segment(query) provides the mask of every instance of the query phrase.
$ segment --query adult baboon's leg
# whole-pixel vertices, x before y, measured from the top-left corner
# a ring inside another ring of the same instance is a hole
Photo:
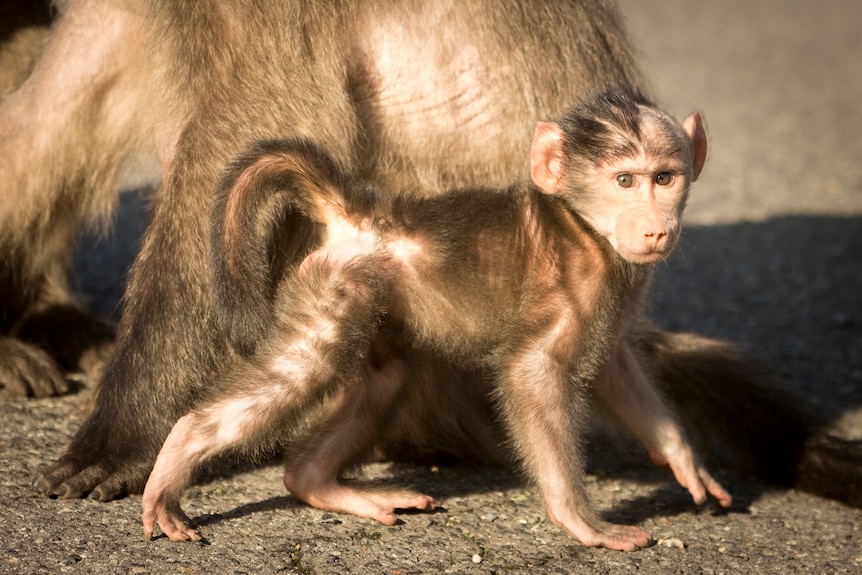
[[[97,371],[98,360],[105,355],[114,332],[108,324],[85,311],[70,292],[67,277],[69,257],[81,223],[106,219],[115,203],[118,170],[135,155],[147,153],[152,134],[148,120],[151,101],[144,92],[148,85],[149,64],[138,56],[141,16],[115,3],[78,0],[59,18],[41,56],[27,80],[0,103],[0,332],[7,340],[3,347],[12,352],[0,355],[0,382],[10,394],[43,396],[65,391],[64,371]]]

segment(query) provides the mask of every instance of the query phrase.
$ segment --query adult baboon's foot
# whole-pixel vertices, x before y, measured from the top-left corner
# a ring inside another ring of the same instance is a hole
[[[121,498],[133,493],[142,493],[153,462],[112,461],[106,453],[93,450],[87,462],[68,452],[57,462],[41,470],[33,480],[33,486],[45,495],[64,499],[88,497],[102,502],[106,502]],[[98,456],[100,461],[94,461],[94,456]]]
[[[0,337],[0,385],[4,388],[6,395],[23,397],[30,396],[40,398],[66,393],[69,388],[68,384],[59,366],[49,353],[38,347],[15,338],[9,337]]]
[[[115,331],[114,326],[98,316],[73,305],[66,304],[52,306],[30,316],[16,332],[16,337],[0,337],[0,383],[8,395],[42,397],[61,394],[69,391],[67,376],[77,379],[82,379],[91,386],[95,386],[99,380],[104,366],[112,353]]]

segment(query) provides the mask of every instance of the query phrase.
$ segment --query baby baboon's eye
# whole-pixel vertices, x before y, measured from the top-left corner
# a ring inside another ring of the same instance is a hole
[[[619,186],[623,188],[627,188],[631,187],[634,183],[634,177],[630,174],[621,174],[616,177],[616,181]]]
[[[665,186],[669,184],[673,181],[673,174],[669,172],[661,172],[656,176],[655,180],[656,184],[661,186]]]

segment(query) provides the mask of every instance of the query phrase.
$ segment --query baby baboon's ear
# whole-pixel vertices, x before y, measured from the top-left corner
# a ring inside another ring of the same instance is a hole
[[[692,181],[697,180],[703,169],[707,155],[707,135],[704,121],[701,112],[693,112],[683,121],[683,127],[691,142],[692,142],[693,156],[692,160],[693,176]]]
[[[559,191],[562,178],[562,159],[563,155],[562,148],[564,136],[561,128],[558,124],[549,122],[538,122],[535,129],[530,152],[530,173],[533,181],[544,193],[553,194]]]

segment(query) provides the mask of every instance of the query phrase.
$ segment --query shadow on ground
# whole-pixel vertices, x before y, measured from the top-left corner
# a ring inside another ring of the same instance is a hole
[[[759,222],[703,227],[692,226],[685,229],[680,247],[662,271],[655,289],[656,318],[663,327],[674,330],[689,331],[739,342],[751,353],[771,363],[788,385],[803,392],[824,408],[835,412],[862,406],[862,239],[862,217],[786,216]]]

